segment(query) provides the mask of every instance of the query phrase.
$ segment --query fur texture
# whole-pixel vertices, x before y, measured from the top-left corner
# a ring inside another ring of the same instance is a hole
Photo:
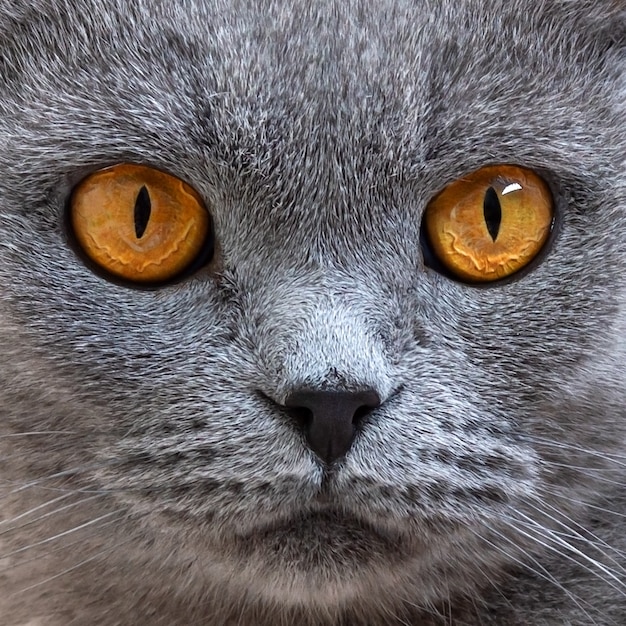
[[[626,624],[625,443],[626,425],[626,90],[625,15],[622,0],[184,0],[13,0],[0,6],[0,621],[1,625],[219,625]],[[68,241],[64,210],[70,189],[87,173],[118,162],[140,162],[171,172],[198,189],[212,211],[218,249],[212,262],[186,281],[154,290],[138,290],[108,282],[85,267]],[[425,267],[420,246],[421,215],[429,199],[448,182],[490,163],[515,163],[534,169],[550,183],[558,210],[555,235],[541,261],[517,278],[484,289],[465,285]],[[310,450],[297,424],[281,405],[289,391],[302,385],[333,389],[375,388],[385,403],[366,418],[346,459],[327,469]]]

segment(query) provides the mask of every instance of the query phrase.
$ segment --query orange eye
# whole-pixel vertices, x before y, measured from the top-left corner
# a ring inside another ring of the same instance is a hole
[[[73,190],[70,202],[70,219],[75,237],[87,256],[98,265],[114,276],[130,281],[145,283],[157,283],[167,281],[183,272],[206,251],[211,227],[210,217],[199,195],[188,185],[176,177],[146,166],[130,164],[120,164],[99,171],[87,177]]]
[[[539,252],[548,238],[553,222],[553,200],[547,184],[536,174],[528,169],[509,165],[497,165],[484,167],[448,185],[427,206],[423,222],[432,251],[449,272],[460,279],[472,282],[490,282],[509,276],[529,263]]]

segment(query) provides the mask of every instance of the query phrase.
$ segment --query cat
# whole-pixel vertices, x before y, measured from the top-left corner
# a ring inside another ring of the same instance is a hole
[[[183,0],[13,0],[0,6],[0,620],[1,626],[152,625],[324,626],[626,624],[626,370],[626,9],[620,0]],[[473,260],[477,276],[459,268],[482,247],[507,254],[495,275]],[[143,280],[144,244],[164,245],[153,278]],[[533,237],[507,220],[529,215],[539,224]],[[100,232],[93,211],[135,241]],[[162,265],[191,245],[188,259],[167,272]],[[186,233],[199,219],[197,247]],[[510,263],[532,243],[532,249],[515,268]],[[129,261],[114,246],[128,246]]]

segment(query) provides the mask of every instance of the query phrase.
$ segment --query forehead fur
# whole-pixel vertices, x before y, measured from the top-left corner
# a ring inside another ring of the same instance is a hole
[[[288,191],[278,179],[272,187],[276,202],[320,195],[320,185],[343,189],[355,184],[333,164],[360,161],[361,185],[372,187],[381,174],[415,176],[425,162],[460,163],[450,177],[487,160],[515,158],[538,167],[549,161],[567,171],[576,160],[578,173],[594,170],[596,146],[616,147],[611,161],[623,153],[624,10],[620,2],[572,0],[541,2],[489,0],[392,2],[372,3],[218,2],[202,5],[137,0],[101,2],[12,2],[0,11],[0,77],[7,95],[0,104],[6,134],[20,134],[20,155],[12,154],[7,162],[36,163],[62,139],[65,151],[54,156],[72,167],[126,152],[148,161],[166,151],[175,159],[190,159],[181,138],[190,138],[203,153],[198,158],[214,167],[233,166],[240,172],[252,172],[267,194],[267,180],[277,176],[290,183]],[[303,147],[311,142],[317,147],[315,160]],[[327,170],[311,179],[312,170]]]

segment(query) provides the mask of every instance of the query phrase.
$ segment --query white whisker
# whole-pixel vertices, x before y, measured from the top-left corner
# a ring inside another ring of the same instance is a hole
[[[28,489],[36,487],[45,490],[62,492],[83,493],[106,493],[108,490],[87,490],[87,488],[51,487],[42,484],[56,479],[71,477],[94,470],[121,464],[128,460],[116,459],[115,460],[103,461],[97,463],[79,466],[51,474],[20,485],[17,481],[2,481],[6,484],[13,486],[15,488],[1,495],[0,498],[7,497]]]
[[[54,554],[67,551],[71,547],[77,544],[84,544],[85,540],[84,536],[69,542],[64,542],[58,547],[47,549],[45,555],[47,557]],[[36,555],[12,564],[4,568],[0,569],[0,574],[8,572],[33,562],[41,560],[42,556],[40,555]],[[93,527],[94,533],[99,533],[104,528],[110,525],[117,524],[121,518],[115,518]]]
[[[509,537],[493,528],[488,526],[489,531],[495,534],[512,546],[523,554],[524,558],[533,563],[534,567],[530,567],[529,563],[522,560],[514,556],[499,545],[482,536],[473,529],[469,528],[479,539],[485,542],[498,551],[506,556],[508,561],[513,562],[530,571],[541,579],[546,581],[553,585],[571,599],[574,604],[590,619],[593,624],[597,623],[584,607],[581,602],[594,610],[598,610],[589,602],[577,597],[557,580],[539,561],[526,550],[523,549]]]
[[[58,508],[37,517],[36,517],[21,525],[12,527],[6,530],[0,531],[0,536],[11,532],[15,532],[44,519],[52,516],[57,515],[61,512],[75,507],[103,496],[99,495],[94,495]],[[30,514],[34,509],[30,511],[20,515],[10,520],[4,520],[1,524],[11,524],[20,519]],[[68,493],[66,496],[62,496],[55,500],[60,500],[73,495]],[[41,507],[36,507],[37,509]]]
[[[607,508],[602,507],[598,505],[580,500],[564,494],[560,491],[549,486],[543,486],[543,491],[556,497],[593,510],[606,514],[615,516],[621,518],[626,518],[626,514]]]
[[[577,445],[540,438],[535,436],[527,435],[523,439],[539,444],[552,447],[563,450],[580,452],[586,455],[595,457],[621,466],[626,468],[626,456],[621,454],[602,452]]]
[[[0,521],[0,526],[11,523],[13,523],[23,518],[28,516],[37,511],[48,507],[53,504],[71,497],[72,493],[68,493],[57,497],[38,505],[27,511],[13,518]]]
[[[540,502],[540,506],[536,506],[529,502],[528,505],[541,514],[544,515],[564,528],[570,533],[572,538],[583,542],[595,549],[612,562],[626,574],[626,568],[619,563],[614,557],[600,549],[597,545],[601,545],[618,556],[624,558],[626,555],[606,542],[577,522],[555,507],[545,502]],[[564,518],[565,522],[546,512],[546,507],[549,508],[557,514]],[[594,540],[594,542],[581,533],[575,530],[574,527],[578,527],[582,531]]]
[[[508,517],[510,527],[519,534],[529,539],[535,543],[561,556],[566,558],[605,582],[614,589],[622,594],[625,594],[621,587],[626,588],[626,584],[616,576],[601,563],[576,548],[562,538],[557,536],[550,530],[539,525],[529,518],[530,522],[526,522],[512,517]],[[553,543],[562,547],[583,559],[589,563],[599,571],[594,570],[593,568],[578,561],[569,554],[557,548]],[[537,535],[533,535],[521,529],[519,525],[523,526],[529,531],[535,531]],[[600,571],[612,580],[608,580],[599,574]],[[503,516],[503,521],[506,521],[505,516]],[[549,544],[548,541],[554,542]],[[617,586],[612,582],[616,582]]]
[[[9,597],[14,597],[46,584],[82,567],[88,563],[114,551],[131,542],[134,539],[129,539],[107,549],[100,551],[79,563],[37,583],[21,589],[10,595]]]
[[[50,537],[17,549],[7,553],[0,555],[0,560],[17,555],[38,546],[44,545],[76,532],[82,529],[93,525],[104,519],[110,518],[111,516],[120,514],[124,510],[120,509],[119,510],[113,511],[94,519]]]
[[[598,468],[582,468],[571,466],[564,464],[559,464],[544,460],[542,463],[542,467],[545,472],[553,474],[555,473],[550,468],[572,469],[578,472],[579,474],[588,478],[593,482],[616,486],[620,488],[626,487],[626,483],[625,482],[613,480],[605,476],[605,475],[609,470]],[[623,474],[620,470],[619,475]],[[598,472],[595,474],[592,472]]]
[[[37,436],[60,435],[77,435],[78,433],[74,431],[30,431],[32,432],[16,433],[12,433],[8,434],[0,435],[0,439],[18,438],[22,437]]]

